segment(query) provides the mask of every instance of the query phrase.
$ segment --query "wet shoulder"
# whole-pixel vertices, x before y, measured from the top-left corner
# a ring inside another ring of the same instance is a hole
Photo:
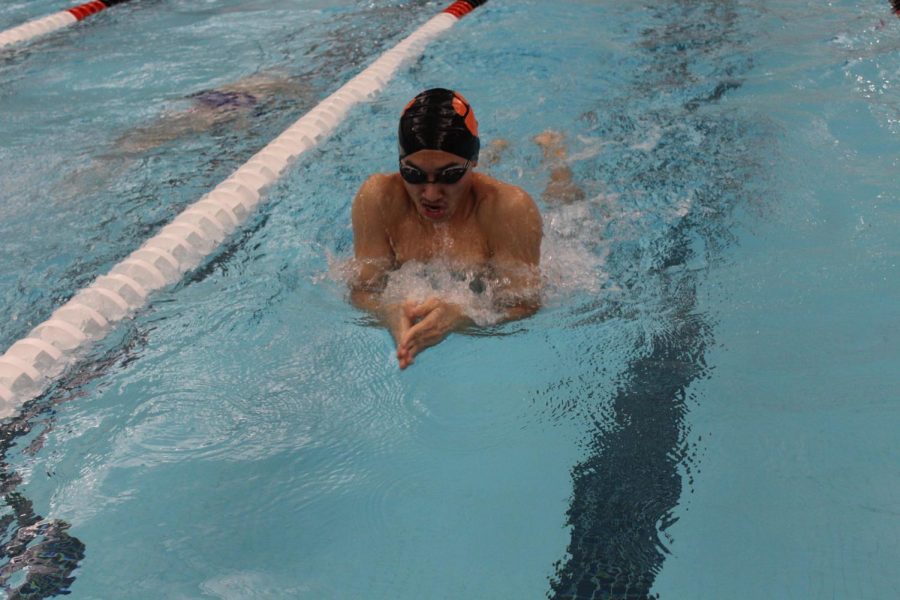
[[[406,208],[405,195],[405,190],[398,174],[394,173],[376,173],[367,178],[360,188],[354,201],[354,208],[365,212],[376,211],[382,216],[390,216],[401,213]]]
[[[478,183],[479,193],[478,213],[480,221],[490,224],[501,222],[507,222],[512,218],[534,217],[538,215],[538,210],[534,201],[528,193],[521,187],[503,182],[492,177],[484,175],[479,175]]]

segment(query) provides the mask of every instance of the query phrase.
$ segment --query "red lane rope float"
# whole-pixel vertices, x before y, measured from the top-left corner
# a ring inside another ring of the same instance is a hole
[[[100,0],[95,0],[66,10],[78,19],[80,21],[89,16],[97,13],[108,8],[107,4]]]
[[[123,3],[130,0],[93,0],[74,7],[51,14],[47,16],[29,21],[23,24],[4,31],[0,31],[0,48],[17,43],[27,41],[50,32],[73,24],[117,4]]]
[[[461,18],[479,6],[484,4],[487,0],[458,0],[451,5],[442,12],[448,13],[459,19]]]

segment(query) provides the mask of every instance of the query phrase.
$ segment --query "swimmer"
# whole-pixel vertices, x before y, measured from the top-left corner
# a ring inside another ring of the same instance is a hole
[[[202,90],[186,97],[192,101],[192,106],[182,111],[166,114],[152,125],[136,129],[120,137],[116,142],[116,152],[128,154],[140,154],[157,147],[185,136],[199,134],[224,123],[233,123],[238,127],[246,127],[250,116],[261,110],[262,105],[277,97],[292,98],[302,98],[313,94],[308,86],[294,78],[273,73],[252,75],[230,84],[217,88]]]
[[[353,201],[352,214],[355,259],[358,272],[351,286],[351,301],[358,307],[377,315],[386,325],[396,342],[396,355],[401,369],[407,368],[422,351],[442,341],[451,332],[463,330],[475,324],[464,307],[435,295],[423,301],[408,299],[397,302],[382,301],[389,274],[411,260],[423,263],[443,261],[459,272],[488,273],[494,288],[495,308],[506,321],[530,316],[539,309],[541,217],[534,200],[522,189],[474,171],[478,163],[480,144],[477,121],[469,103],[458,92],[437,88],[421,92],[403,109],[399,125],[399,172],[373,175],[364,182]]]
[[[61,198],[95,192],[105,188],[109,180],[122,174],[146,153],[171,142],[203,133],[219,126],[238,130],[248,127],[252,118],[263,114],[279,104],[302,105],[314,97],[314,89],[300,78],[288,76],[277,72],[255,74],[221,87],[202,90],[186,96],[192,104],[183,110],[165,113],[151,124],[133,129],[117,138],[110,148],[97,154],[93,161],[74,170],[66,176],[60,194]]]

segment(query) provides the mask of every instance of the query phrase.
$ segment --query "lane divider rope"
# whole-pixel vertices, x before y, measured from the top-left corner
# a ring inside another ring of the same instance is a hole
[[[29,21],[21,25],[0,32],[0,48],[20,42],[24,42],[76,23],[117,4],[123,3],[130,0],[95,0],[40,18]]]
[[[353,107],[380,92],[403,63],[421,54],[429,43],[486,0],[459,0],[428,21],[307,113],[252,157],[215,188],[186,209],[139,248],[55,311],[48,320],[36,326],[25,338],[14,343],[0,358],[0,418],[14,416],[22,404],[37,397],[59,378],[89,345],[104,337],[117,322],[133,314],[145,304],[150,294],[176,282],[197,266],[249,217],[263,199],[261,192],[278,178],[295,158],[324,140],[338,125]]]

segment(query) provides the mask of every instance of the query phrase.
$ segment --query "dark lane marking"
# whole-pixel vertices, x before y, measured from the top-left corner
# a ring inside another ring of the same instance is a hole
[[[626,377],[611,403],[616,425],[608,431],[599,431],[589,443],[589,456],[573,468],[573,496],[567,515],[572,530],[566,563],[560,565],[552,587],[558,600],[603,598],[628,599],[648,598],[655,578],[661,569],[667,551],[660,537],[674,521],[672,511],[678,504],[682,487],[679,466],[686,457],[684,416],[687,411],[686,394],[691,383],[706,373],[704,354],[710,337],[709,326],[694,314],[694,289],[682,289],[677,299],[672,329],[667,335],[652,339],[652,352],[630,362],[626,370]]]
[[[82,396],[81,388],[89,383],[100,380],[111,371],[123,368],[135,360],[146,341],[146,334],[131,327],[123,342],[117,344],[39,399],[26,404],[18,416],[0,424],[0,493],[7,512],[0,517],[0,588],[6,592],[9,600],[36,600],[69,594],[69,589],[76,579],[73,574],[85,556],[85,543],[69,533],[70,525],[65,521],[58,519],[47,519],[37,514],[31,500],[18,490],[22,480],[11,464],[10,453],[37,428],[43,427],[21,452],[32,456],[39,452],[54,427],[56,406]],[[23,582],[12,587],[9,582],[24,570],[26,574]]]
[[[587,457],[572,468],[573,493],[567,519],[572,534],[566,557],[558,563],[548,596],[557,600],[653,599],[652,588],[672,541],[666,530],[677,520],[673,513],[681,500],[683,469],[690,473],[691,450],[688,446],[688,390],[693,383],[709,374],[704,355],[713,342],[711,324],[698,311],[696,296],[701,273],[686,267],[690,264],[710,264],[732,240],[730,214],[753,197],[748,175],[760,169],[755,153],[762,147],[746,123],[715,106],[741,85],[741,75],[750,67],[737,32],[738,15],[736,2],[706,2],[670,4],[654,16],[662,24],[642,31],[640,46],[650,58],[630,92],[636,98],[681,97],[669,110],[625,99],[621,107],[607,100],[599,112],[607,122],[604,139],[626,138],[652,124],[662,132],[658,144],[646,154],[630,152],[597,168],[617,175],[623,198],[645,195],[657,199],[658,208],[667,205],[666,198],[692,198],[693,206],[676,226],[644,244],[616,243],[609,260],[610,273],[634,302],[650,307],[652,314],[633,318],[656,319],[654,333],[639,342],[615,390],[609,392],[588,384],[576,391],[579,405],[588,405],[594,396],[610,395],[611,423],[598,423],[587,445]],[[600,299],[595,312],[598,321],[611,314],[627,318],[628,307]],[[698,83],[692,73],[711,70],[714,74]],[[604,374],[597,371],[595,380],[606,381]],[[649,260],[653,267],[639,270]]]

